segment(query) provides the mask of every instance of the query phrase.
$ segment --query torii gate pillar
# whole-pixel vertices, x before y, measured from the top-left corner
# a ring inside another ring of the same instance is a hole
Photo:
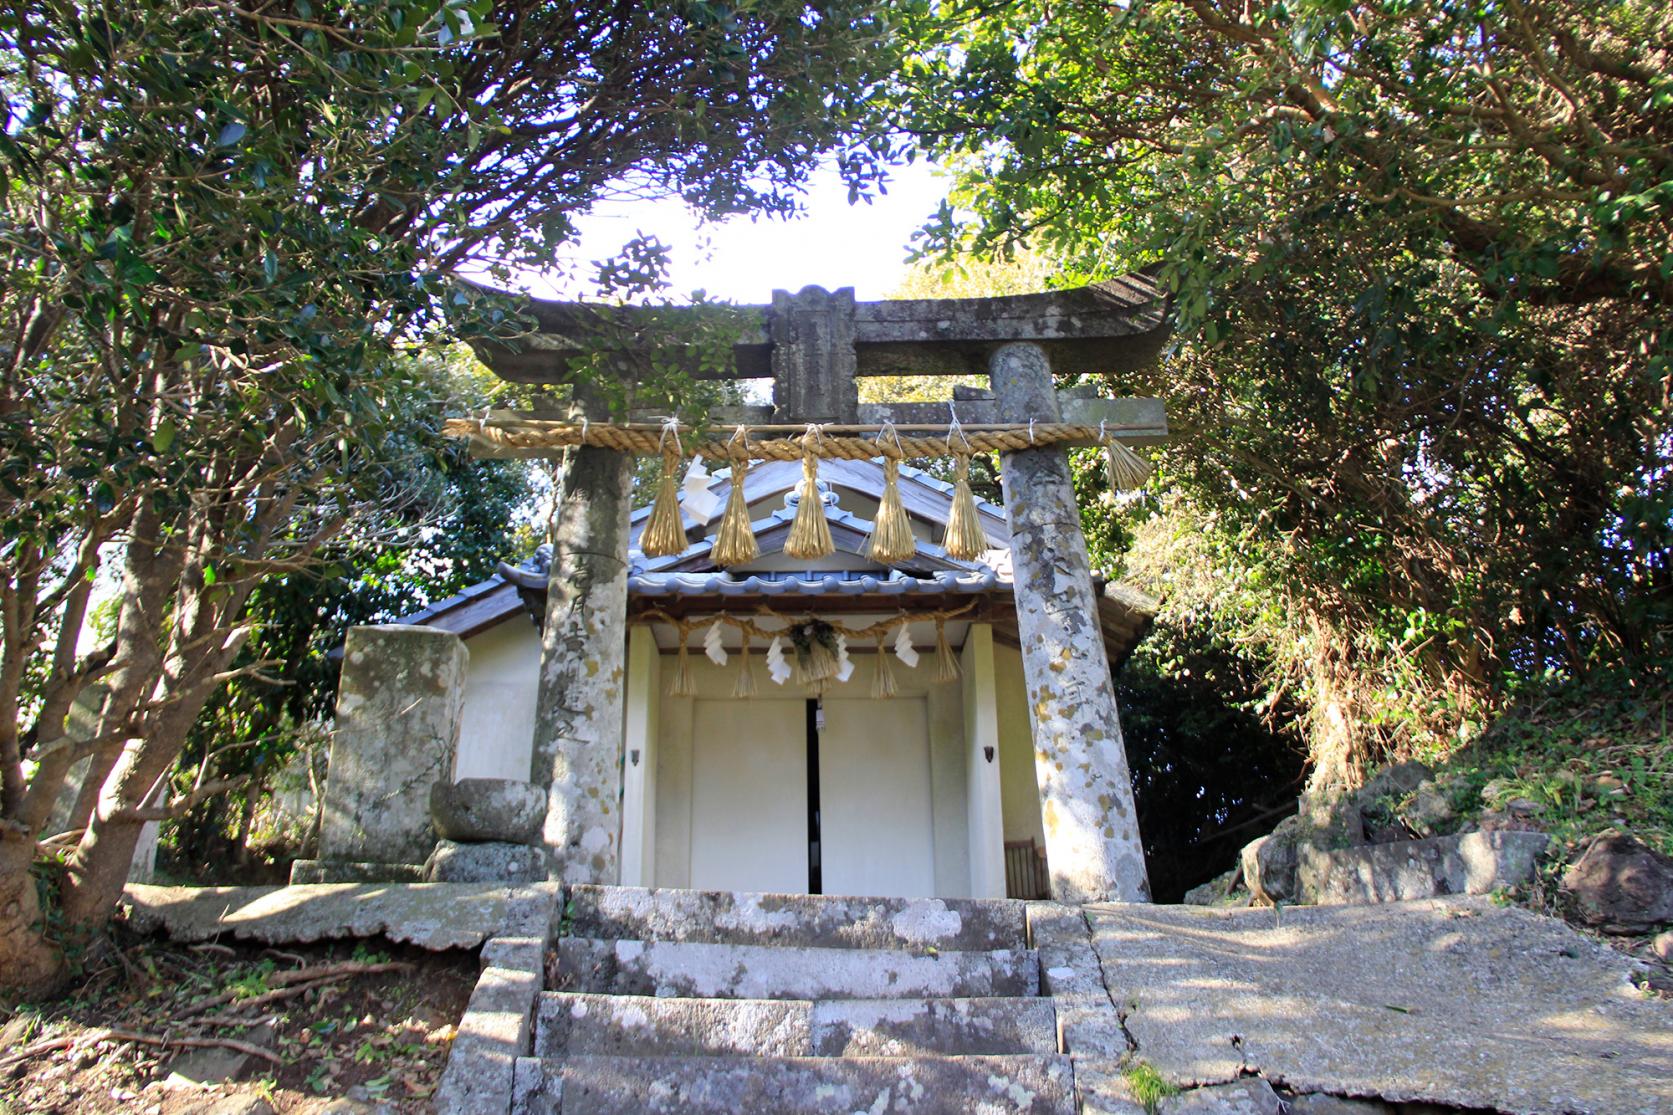
[[[1098,901],[1149,902],[1150,895],[1131,782],[1109,666],[1098,622],[1097,600],[1065,449],[1048,447],[1001,454],[1005,508],[1011,531],[1015,602],[1053,900],[1075,904]],[[989,375],[1002,421],[1061,420],[1047,355],[1036,343],[1012,343],[999,348],[990,358]]]
[[[549,572],[530,781],[547,789],[548,807],[543,843],[548,857],[548,877],[568,883],[617,884],[620,876],[620,757],[623,723],[631,458],[627,453],[599,447],[579,448],[563,477]]]

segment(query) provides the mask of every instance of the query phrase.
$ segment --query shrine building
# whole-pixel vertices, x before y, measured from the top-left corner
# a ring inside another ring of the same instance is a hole
[[[1105,384],[1158,358],[1165,335],[1165,298],[1149,274],[1075,290],[1004,298],[855,303],[851,291],[777,293],[771,306],[743,308],[729,366],[699,374],[772,379],[772,403],[714,409],[698,430],[632,407],[633,361],[651,341],[632,310],[530,300],[536,331],[518,341],[478,347],[485,364],[511,382],[575,386],[565,409],[450,421],[481,454],[562,459],[551,542],[534,557],[394,625],[354,629],[347,644],[319,861],[298,861],[292,881],[377,878],[530,878],[664,888],[892,896],[1147,900],[1148,890],[1111,675],[1147,631],[1154,602],[1091,571],[1065,454],[1074,445],[1106,450],[1115,486],[1138,484],[1144,466],[1130,451],[1167,435],[1159,399],[1101,397],[1091,385],[1060,387],[1053,373]],[[528,833],[460,835],[457,821],[429,826],[433,786],[531,803]],[[989,389],[955,389],[951,402],[869,405],[858,402],[861,376],[988,373]],[[614,411],[575,376],[572,365],[603,348],[627,385]],[[966,479],[972,455],[998,452],[1003,505],[975,499]],[[662,459],[656,497],[631,505],[635,456]]]

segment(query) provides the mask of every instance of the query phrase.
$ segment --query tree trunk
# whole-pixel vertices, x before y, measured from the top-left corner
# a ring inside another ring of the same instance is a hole
[[[63,952],[46,936],[35,878],[31,871],[35,849],[35,836],[12,827],[0,827],[0,992],[21,997],[34,997],[50,991],[65,975]]]

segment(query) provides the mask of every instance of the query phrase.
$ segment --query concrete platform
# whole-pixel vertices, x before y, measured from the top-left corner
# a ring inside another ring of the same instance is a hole
[[[175,940],[191,942],[227,937],[276,945],[334,939],[381,937],[430,949],[477,948],[492,936],[547,936],[560,890],[555,883],[537,883],[519,887],[478,883],[374,883],[370,884],[310,884],[279,887],[162,887],[129,883],[122,898],[132,927],[142,932],[162,931]]]
[[[1673,1003],[1647,996],[1633,985],[1641,970],[1631,959],[1575,932],[1562,922],[1480,899],[1457,898],[1365,906],[1227,910],[1136,905],[1087,907],[1096,948],[1114,1003],[1126,1005],[1125,1026],[1142,1057],[1176,1085],[1217,1085],[1253,1072],[1299,1091],[1441,1104],[1527,1115],[1663,1115],[1673,1110]]]

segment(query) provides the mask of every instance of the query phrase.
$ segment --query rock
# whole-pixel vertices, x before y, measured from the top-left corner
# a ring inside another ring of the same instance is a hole
[[[0,1030],[0,1051],[6,1051],[15,1045],[20,1047],[39,1028],[41,1020],[38,1015],[31,1013],[19,1013],[11,1018]]]
[[[1193,1089],[1165,1099],[1158,1106],[1159,1115],[1282,1115],[1285,1106],[1265,1080],[1254,1077],[1226,1084]]]
[[[1415,792],[1422,783],[1431,779],[1433,774],[1432,768],[1414,759],[1392,764],[1377,771],[1355,795],[1363,812],[1378,803],[1389,799],[1402,798]]]
[[[1241,866],[1235,866],[1230,870],[1202,884],[1187,891],[1183,897],[1183,903],[1191,905],[1213,906],[1229,901],[1241,880],[1242,874]]]
[[[1402,812],[1403,819],[1415,831],[1424,836],[1437,835],[1456,815],[1449,797],[1444,788],[1433,781],[1424,781],[1414,792],[1411,800]]]
[[[1304,845],[1299,849],[1296,875],[1299,900],[1324,905],[1352,905],[1411,900],[1448,895],[1481,895],[1522,884],[1532,877],[1539,856],[1549,840],[1545,834],[1528,832],[1474,832],[1456,835],[1330,851]]]
[[[1629,836],[1609,832],[1593,839],[1564,874],[1561,888],[1583,923],[1617,935],[1648,932],[1673,921],[1673,860]]]
[[[527,845],[503,842],[459,843],[449,840],[438,842],[425,866],[424,877],[427,882],[444,883],[486,882],[521,883],[539,881],[545,877],[546,865],[541,850]]]
[[[539,841],[547,807],[547,795],[542,789],[526,781],[488,778],[468,778],[457,782],[439,781],[432,787],[429,800],[431,817],[439,838],[458,842],[503,842],[531,845]]]
[[[1273,832],[1248,844],[1241,853],[1241,867],[1244,878],[1256,901],[1270,905],[1297,901],[1298,844],[1302,822],[1296,816],[1283,821]]]
[[[391,1104],[384,1102],[369,1102],[350,1097],[344,1097],[325,1100],[317,1106],[304,1109],[305,1115],[394,1115],[396,1109]]]
[[[1673,964],[1673,931],[1665,931],[1655,937],[1650,946],[1652,954],[1664,963]]]
[[[224,1097],[189,1108],[185,1115],[274,1115],[274,1110],[268,1101],[260,1095],[244,1093]]]
[[[1330,847],[1355,846],[1366,842],[1366,828],[1361,815],[1357,795],[1339,790],[1303,794],[1298,803],[1298,816],[1301,820],[1301,832],[1308,842]]]
[[[168,1067],[168,1075],[164,1081],[165,1088],[179,1088],[218,1083],[238,1079],[252,1060],[249,1055],[222,1048],[191,1049],[175,1058]]]

